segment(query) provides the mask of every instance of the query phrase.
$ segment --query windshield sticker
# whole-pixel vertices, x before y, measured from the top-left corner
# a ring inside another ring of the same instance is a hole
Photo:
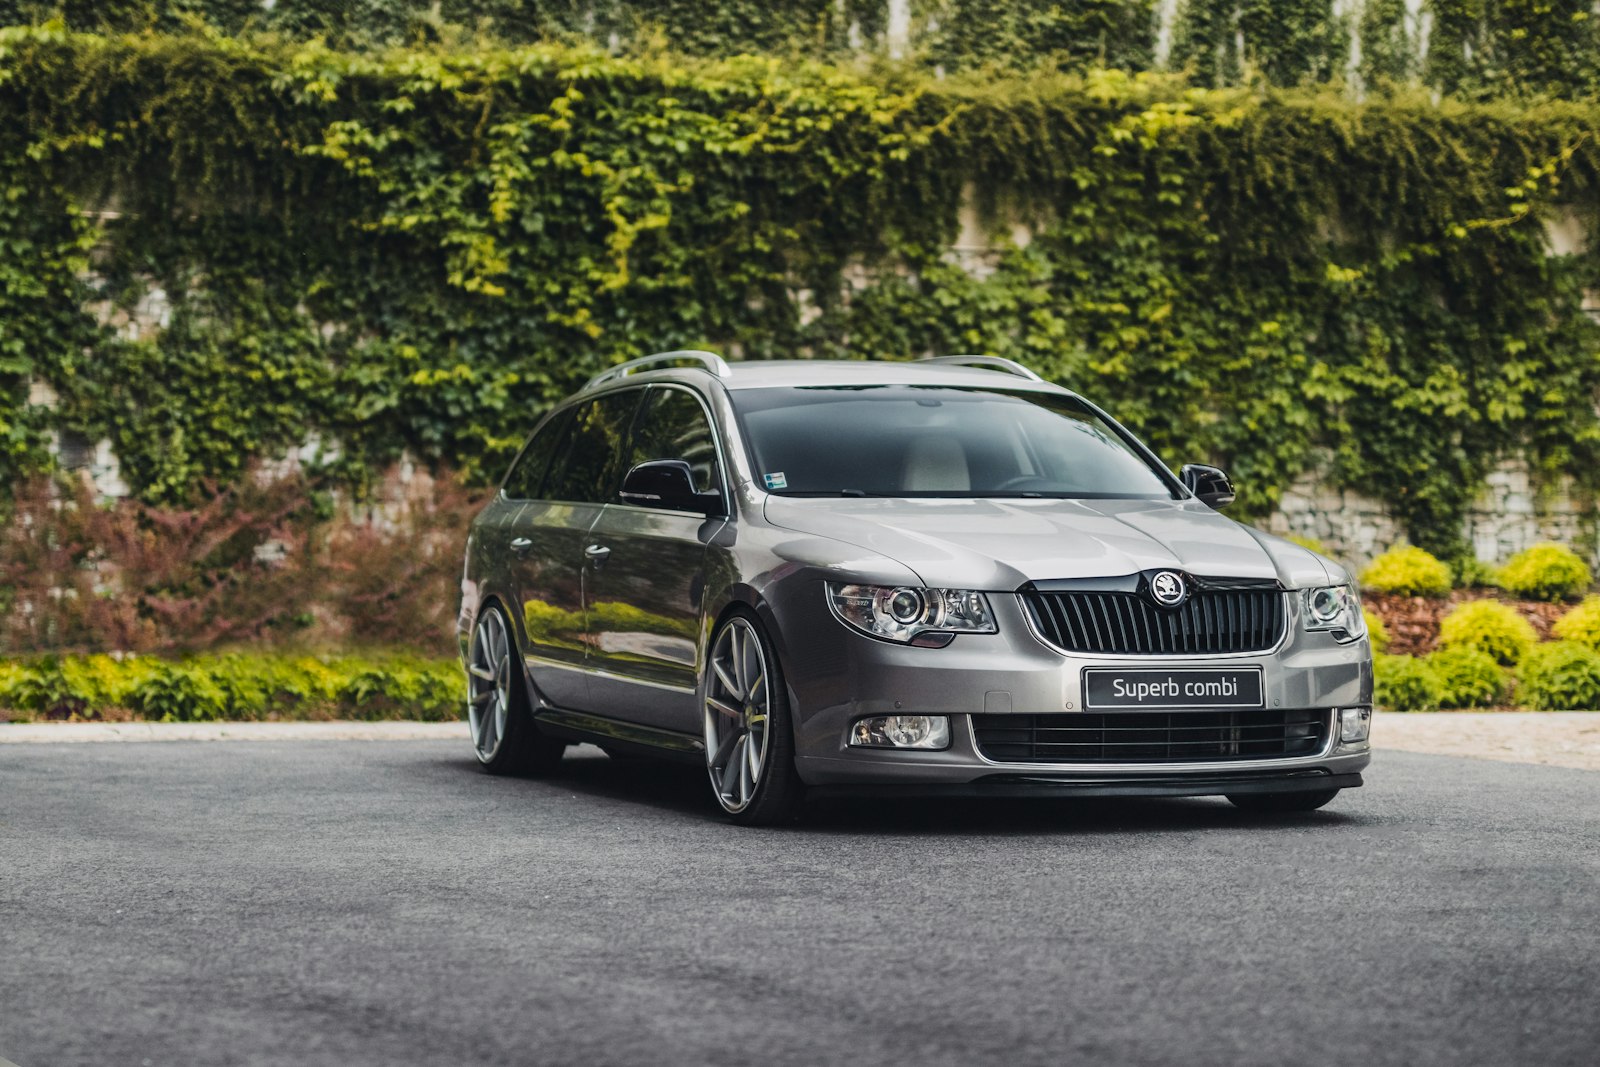
[[[775,490],[787,488],[787,481],[784,472],[766,473],[764,476],[766,487],[770,490]]]

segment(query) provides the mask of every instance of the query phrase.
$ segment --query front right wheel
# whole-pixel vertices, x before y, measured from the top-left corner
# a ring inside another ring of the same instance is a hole
[[[710,784],[721,808],[736,822],[743,825],[771,825],[794,820],[803,801],[804,787],[795,768],[793,735],[785,683],[775,654],[757,619],[740,611],[726,619],[714,634],[701,685],[704,702],[704,741]]]

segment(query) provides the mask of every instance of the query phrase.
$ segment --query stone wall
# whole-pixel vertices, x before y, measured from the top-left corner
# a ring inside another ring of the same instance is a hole
[[[1513,554],[1543,540],[1569,545],[1596,564],[1600,527],[1593,500],[1578,500],[1567,485],[1538,485],[1524,462],[1512,458],[1493,471],[1464,525],[1463,536],[1481,562],[1501,564]],[[1325,469],[1302,474],[1283,494],[1279,507],[1259,525],[1273,533],[1314,539],[1347,564],[1360,569],[1373,557],[1406,539],[1400,526],[1379,501],[1356,490],[1336,487]],[[976,188],[965,189],[957,236],[946,257],[979,279],[991,274],[1006,246],[1025,247],[1032,238],[1032,228],[1016,219],[983,215]],[[129,494],[110,441],[94,442],[67,431],[56,435],[52,450],[63,469],[82,471],[105,499]],[[170,318],[169,296],[153,280],[149,291],[129,312],[104,301],[91,306],[103,324],[128,341],[154,336],[166,327]],[[1546,222],[1547,243],[1552,256],[1582,252],[1588,241],[1575,212]],[[378,509],[405,507],[408,498],[427,488],[412,481],[423,477],[407,459],[379,492]],[[311,439],[263,468],[285,474],[336,451],[338,443]],[[53,407],[56,394],[46,383],[35,382],[29,403]],[[846,285],[857,288],[872,284],[872,272],[863,266],[846,277]],[[816,314],[813,293],[795,293],[803,317]],[[1586,293],[1585,308],[1600,318],[1600,290]],[[737,345],[729,345],[728,357],[740,357]]]
[[[1596,517],[1591,503],[1578,499],[1566,485],[1544,486],[1536,483],[1524,461],[1510,459],[1491,472],[1464,525],[1463,536],[1480,562],[1502,565],[1512,554],[1543,541],[1554,541],[1574,548],[1595,564]],[[1319,541],[1335,556],[1354,568],[1361,568],[1375,556],[1406,539],[1401,528],[1380,502],[1355,490],[1337,488],[1325,474],[1313,471],[1301,476],[1283,495],[1279,508],[1260,525],[1276,535],[1294,535]]]

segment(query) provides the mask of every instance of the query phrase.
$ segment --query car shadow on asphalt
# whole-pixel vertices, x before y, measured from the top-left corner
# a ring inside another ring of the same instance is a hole
[[[1016,799],[836,797],[808,801],[799,822],[781,832],[831,834],[1087,834],[1169,830],[1178,831],[1363,825],[1369,819],[1339,810],[1340,797],[1329,808],[1314,812],[1273,815],[1245,813],[1220,798],[1046,798]],[[547,789],[629,803],[677,814],[695,822],[725,822],[725,817],[711,798],[703,769],[648,759],[613,758],[587,748],[570,752],[556,777],[518,781],[531,792]],[[467,769],[471,763],[450,761]]]

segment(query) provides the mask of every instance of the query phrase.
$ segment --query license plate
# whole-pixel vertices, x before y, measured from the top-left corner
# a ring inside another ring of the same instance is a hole
[[[1262,708],[1264,704],[1262,673],[1260,667],[1229,668],[1142,669],[1088,668],[1084,670],[1084,705],[1088,709]]]

